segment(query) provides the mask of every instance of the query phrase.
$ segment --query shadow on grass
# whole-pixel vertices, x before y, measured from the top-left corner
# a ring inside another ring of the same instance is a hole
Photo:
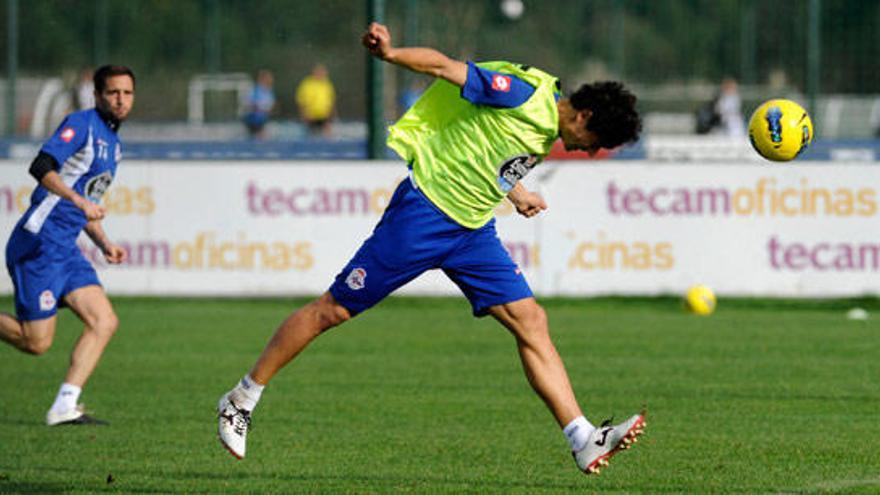
[[[33,427],[37,427],[48,428],[44,421],[31,419],[27,420],[13,417],[0,415],[0,424],[14,426]]]
[[[16,481],[0,478],[0,493],[7,494],[24,494],[47,493],[69,493],[72,487],[69,483],[53,482],[38,482]]]
[[[311,487],[301,487],[306,491],[322,483],[329,483],[326,489],[333,490],[333,485],[349,484],[361,491],[387,493],[410,491],[420,493],[476,492],[481,493],[541,492],[578,493],[594,491],[605,492],[641,492],[644,488],[639,480],[630,478],[624,473],[603,475],[603,479],[584,476],[582,480],[568,483],[548,482],[526,479],[519,481],[492,481],[463,477],[370,475],[358,474],[352,475],[306,474],[240,473],[236,476],[222,473],[207,472],[195,473],[190,472],[183,476],[188,481],[200,479],[222,481],[275,481],[281,483],[307,483]],[[663,486],[651,486],[650,493],[684,493],[693,492],[695,486],[688,484]],[[724,490],[728,493],[755,493],[755,488],[739,488],[731,487]],[[285,485],[286,489],[296,492],[295,485]]]
[[[77,491],[102,491],[126,493],[152,493],[164,494],[179,493],[179,491],[169,489],[153,488],[139,488],[130,486],[83,482],[77,481],[61,482],[12,481],[8,480],[0,480],[0,494],[19,494],[26,495],[49,493],[69,493]]]
[[[81,479],[65,482],[31,482],[10,480],[8,476],[0,479],[0,493],[68,493],[72,490],[101,491],[127,493],[180,493],[178,489],[156,487],[164,482],[189,484],[205,481],[205,486],[196,489],[232,493],[238,493],[252,489],[259,484],[277,484],[286,491],[293,492],[313,490],[316,485],[329,484],[325,489],[333,491],[335,485],[345,492],[352,489],[393,493],[401,491],[410,491],[423,493],[442,492],[457,492],[504,493],[528,491],[577,492],[596,490],[607,492],[621,492],[641,491],[641,480],[628,478],[623,471],[616,476],[610,473],[601,480],[593,477],[567,483],[542,481],[530,479],[503,481],[490,481],[468,477],[345,474],[310,474],[267,472],[258,472],[198,471],[188,470],[159,472],[155,470],[123,469],[118,471],[121,479],[111,484],[85,481]],[[682,484],[663,486],[651,486],[651,493],[686,493],[694,489],[693,485]],[[43,467],[54,472],[65,472],[82,474],[81,470],[63,467]],[[132,477],[150,480],[148,487],[141,488],[131,481],[121,481]],[[727,493],[754,493],[754,488],[727,488]],[[295,483],[303,483],[309,486],[296,487]],[[227,484],[222,488],[218,488],[215,483]],[[345,489],[339,485],[351,485]]]

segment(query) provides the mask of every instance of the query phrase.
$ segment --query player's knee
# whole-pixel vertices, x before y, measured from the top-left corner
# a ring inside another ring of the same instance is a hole
[[[112,312],[104,318],[104,331],[107,335],[111,337],[115,334],[119,327],[119,321],[118,316]]]
[[[88,323],[88,327],[98,335],[107,339],[111,338],[115,333],[119,325],[119,320],[115,313],[111,311],[111,312],[98,316],[92,321]]]
[[[315,304],[315,308],[320,324],[322,331],[340,325],[351,318],[349,311],[333,299],[329,294],[324,294]]]
[[[52,338],[25,338],[22,342],[19,348],[26,353],[38,356],[47,352],[52,344]]]
[[[119,319],[115,313],[111,312],[102,319],[102,331],[108,338],[114,335],[118,329],[119,325]]]
[[[321,327],[324,329],[328,329],[340,325],[351,318],[350,313],[345,308],[338,304],[322,305],[319,315],[321,322]]]
[[[522,313],[517,315],[517,318],[522,338],[529,340],[542,339],[549,339],[549,326],[546,312],[539,304],[534,304],[525,309]]]

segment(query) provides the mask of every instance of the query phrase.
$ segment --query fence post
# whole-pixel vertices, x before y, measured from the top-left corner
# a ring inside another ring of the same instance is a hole
[[[385,157],[385,143],[384,94],[383,62],[368,54],[367,72],[368,100],[368,154],[370,159],[380,159]],[[385,5],[384,0],[368,0],[368,22],[375,22],[384,23]]]
[[[7,70],[5,111],[6,115],[6,135],[12,138],[16,133],[16,122],[17,118],[16,107],[16,91],[18,56],[18,0],[7,0]]]

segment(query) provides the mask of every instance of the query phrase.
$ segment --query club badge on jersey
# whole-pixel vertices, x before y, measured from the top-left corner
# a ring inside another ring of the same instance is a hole
[[[95,203],[99,203],[104,194],[111,184],[114,176],[108,171],[106,171],[101,174],[93,177],[87,181],[84,187],[85,196],[91,201]]]

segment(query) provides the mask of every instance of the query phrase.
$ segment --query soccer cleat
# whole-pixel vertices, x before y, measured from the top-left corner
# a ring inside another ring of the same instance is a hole
[[[221,442],[226,449],[234,456],[238,459],[242,459],[245,455],[247,433],[251,423],[250,412],[235,405],[229,397],[229,392],[221,397],[218,406],[218,435]]]
[[[51,409],[47,412],[46,421],[47,425],[51,426],[70,425],[108,425],[108,422],[92,417],[84,412],[84,406],[79,404],[73,409],[62,412],[58,412]]]
[[[633,416],[624,422],[616,425],[611,425],[611,420],[607,420],[592,432],[586,446],[572,454],[579,468],[586,474],[599,474],[602,468],[608,465],[611,457],[621,450],[627,449],[636,442],[639,435],[643,434],[646,425],[644,412]]]

